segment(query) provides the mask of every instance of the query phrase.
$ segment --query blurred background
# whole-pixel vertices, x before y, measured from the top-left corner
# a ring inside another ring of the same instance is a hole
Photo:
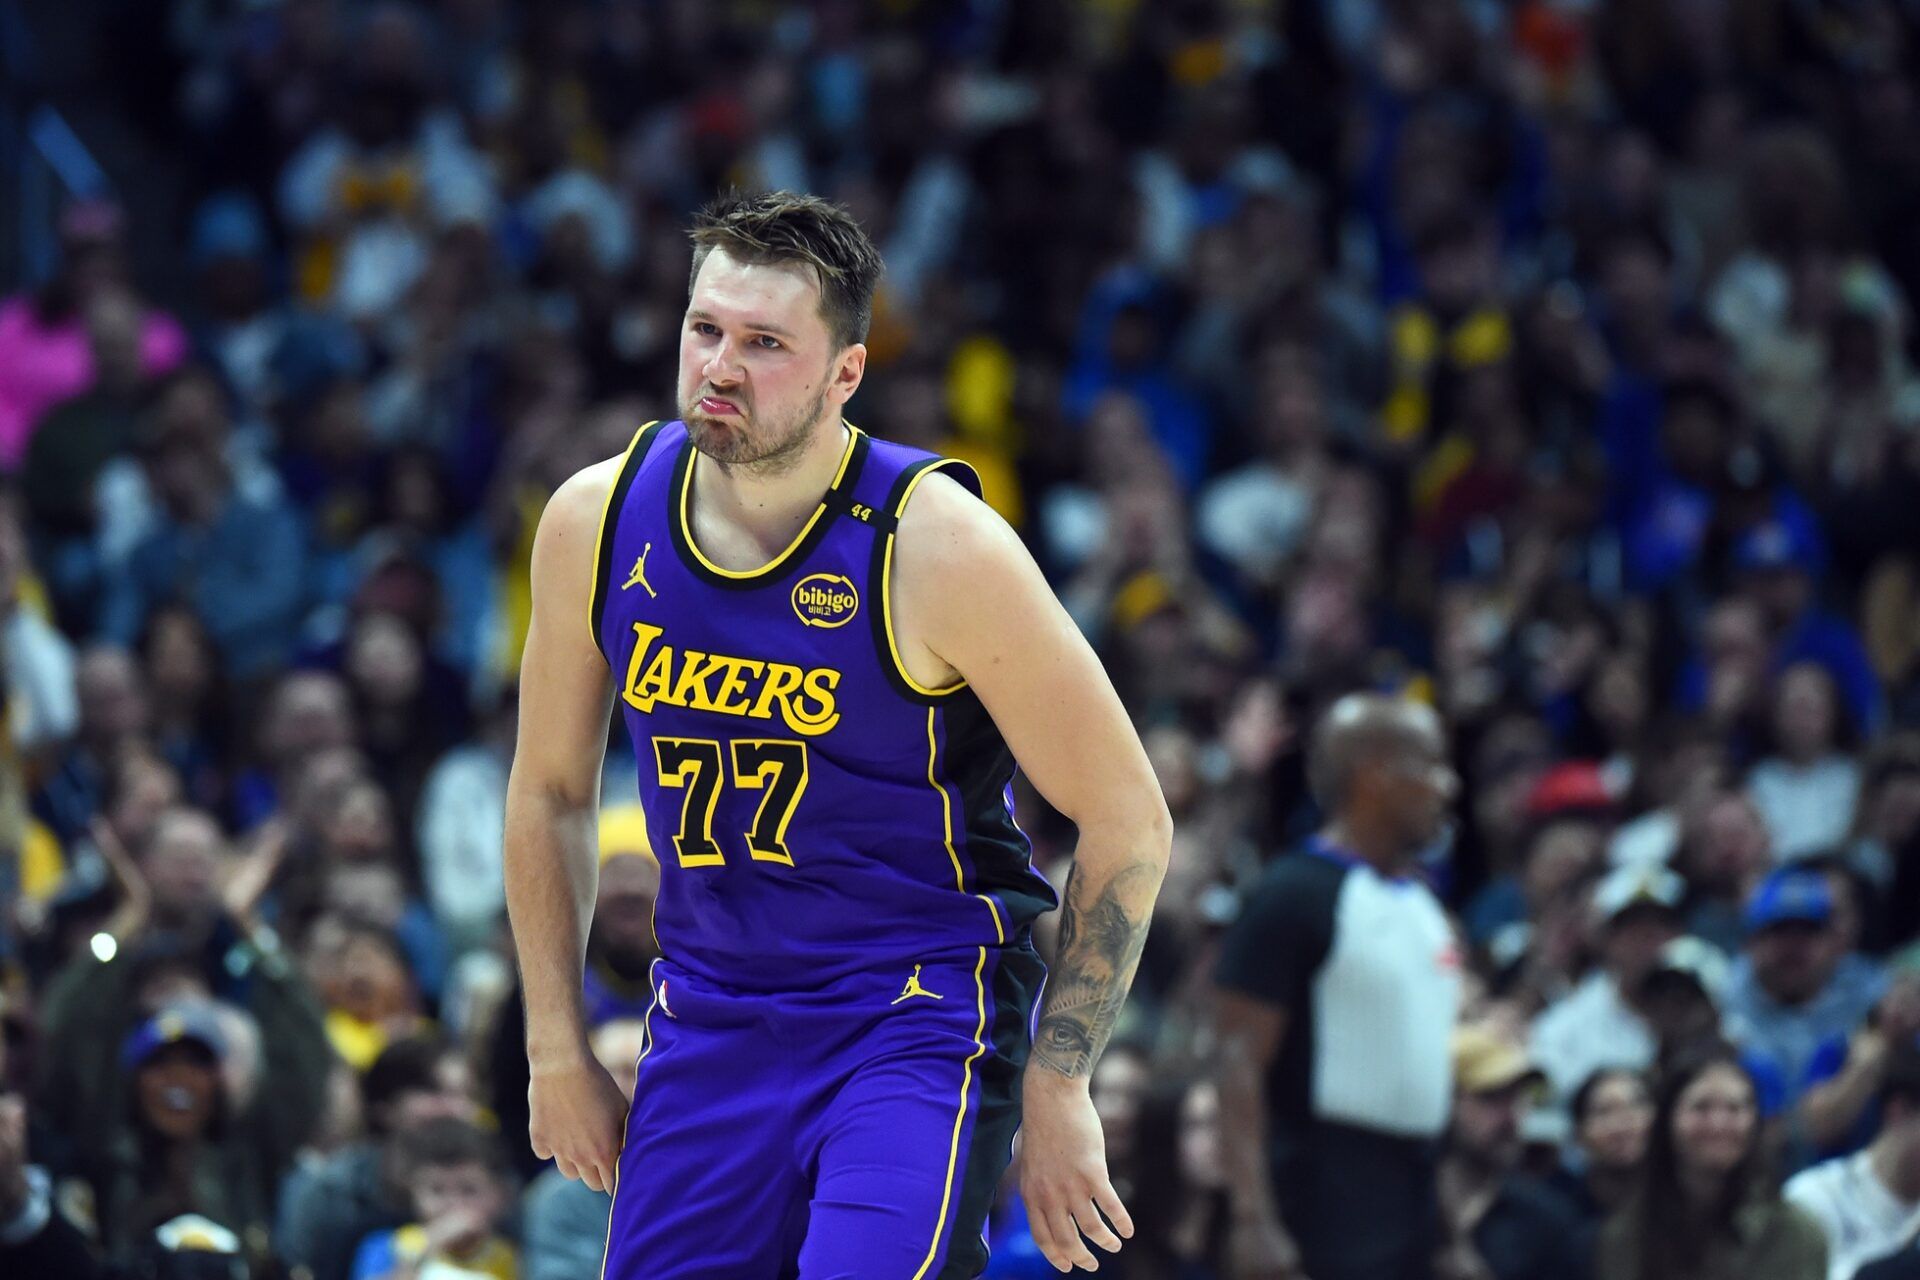
[[[1765,1187],[1821,1163],[1877,1178],[1874,1250],[1897,1255],[1920,1225],[1920,1087],[1896,1070],[1920,1029],[1920,438],[1913,291],[1920,286],[1920,5],[1907,0],[567,0],[0,0],[0,636],[6,728],[0,735],[0,1269],[11,1275],[405,1276],[425,1256],[459,1276],[593,1276],[606,1202],[542,1169],[525,1145],[525,1069],[499,868],[533,525],[557,483],[670,413],[692,210],[726,185],[811,190],[847,204],[885,252],[867,379],[849,415],[872,433],[970,460],[1104,660],[1144,737],[1177,822],[1174,860],[1131,1005],[1094,1083],[1116,1179],[1142,1228],[1118,1273],[1200,1280],[1229,1275],[1210,1015],[1215,952],[1253,878],[1316,827],[1302,756],[1318,713],[1353,688],[1406,693],[1440,710],[1463,786],[1455,827],[1424,868],[1461,932],[1468,987],[1454,1078],[1506,1107],[1448,1149],[1488,1186],[1557,1187],[1580,1232],[1597,1232],[1644,1174],[1657,1070],[1685,1033],[1728,1040],[1754,1090]],[[614,729],[589,993],[598,1051],[632,1075],[655,882],[623,729]],[[1568,1275],[1487,1239],[1484,1197],[1440,1196],[1450,1277]],[[1010,1194],[991,1225],[996,1278],[1047,1274]],[[1061,886],[1073,830],[1023,790],[1037,865]]]

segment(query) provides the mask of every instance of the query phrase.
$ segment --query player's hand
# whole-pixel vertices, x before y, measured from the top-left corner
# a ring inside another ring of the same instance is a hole
[[[530,1117],[529,1136],[534,1153],[543,1159],[552,1158],[564,1177],[581,1181],[594,1190],[611,1191],[629,1103],[608,1071],[589,1055],[577,1062],[533,1067],[529,1089]]]
[[[1100,1264],[1082,1239],[1083,1235],[1108,1252],[1119,1252],[1122,1237],[1132,1237],[1134,1224],[1108,1179],[1102,1130],[1084,1077],[1071,1079],[1043,1067],[1030,1064],[1023,1085],[1021,1189],[1034,1239],[1050,1264],[1066,1273],[1077,1267],[1096,1272]]]
[[[1230,1228],[1227,1241],[1225,1274],[1229,1280],[1308,1280],[1302,1270],[1298,1248],[1276,1217],[1268,1217],[1235,1218]]]

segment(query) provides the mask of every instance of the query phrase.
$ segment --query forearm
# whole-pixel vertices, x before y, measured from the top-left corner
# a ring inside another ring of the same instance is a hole
[[[1277,1218],[1278,1209],[1267,1154],[1269,1140],[1267,1111],[1261,1073],[1247,1044],[1238,1036],[1228,1035],[1219,1044],[1216,1061],[1216,1086],[1219,1097],[1221,1152],[1235,1218],[1245,1219]]]
[[[1856,1038],[1840,1075],[1811,1088],[1800,1105],[1797,1118],[1805,1134],[1815,1145],[1823,1148],[1837,1144],[1858,1121],[1879,1090],[1884,1050],[1876,1035],[1868,1033]]]
[[[585,1052],[586,1039],[582,982],[587,938],[597,886],[597,814],[591,805],[572,802],[543,791],[515,772],[508,785],[504,857],[507,906],[520,970],[527,1017],[527,1045],[531,1064],[572,1060]]]
[[[1157,828],[1138,835],[1105,835],[1084,830],[1067,886],[1056,951],[1046,984],[1046,997],[1033,1046],[1032,1065],[1053,1076],[1085,1081],[1110,1037],[1138,965],[1167,861],[1167,844]]]

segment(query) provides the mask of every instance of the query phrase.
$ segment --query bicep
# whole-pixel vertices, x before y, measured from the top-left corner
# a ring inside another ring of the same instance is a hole
[[[1128,716],[1095,653],[1056,598],[1016,534],[988,508],[954,485],[928,485],[909,510],[919,520],[903,520],[899,546],[903,611],[913,615],[927,646],[968,681],[1041,796],[1080,826],[1115,820],[1164,820],[1165,808],[1154,774]]]
[[[519,719],[514,767],[517,779],[584,804],[596,804],[612,700],[610,671],[589,632],[588,616],[598,537],[598,511],[590,482],[598,467],[571,479],[549,503],[536,535],[532,565],[532,611],[520,670]]]

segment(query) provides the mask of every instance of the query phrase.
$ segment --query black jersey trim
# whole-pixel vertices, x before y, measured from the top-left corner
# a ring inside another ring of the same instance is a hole
[[[608,591],[611,555],[620,514],[635,477],[663,423],[655,419],[639,428],[624,455],[620,469],[603,505],[596,544],[595,561],[589,608],[589,629],[595,648],[603,650],[602,616]]]

